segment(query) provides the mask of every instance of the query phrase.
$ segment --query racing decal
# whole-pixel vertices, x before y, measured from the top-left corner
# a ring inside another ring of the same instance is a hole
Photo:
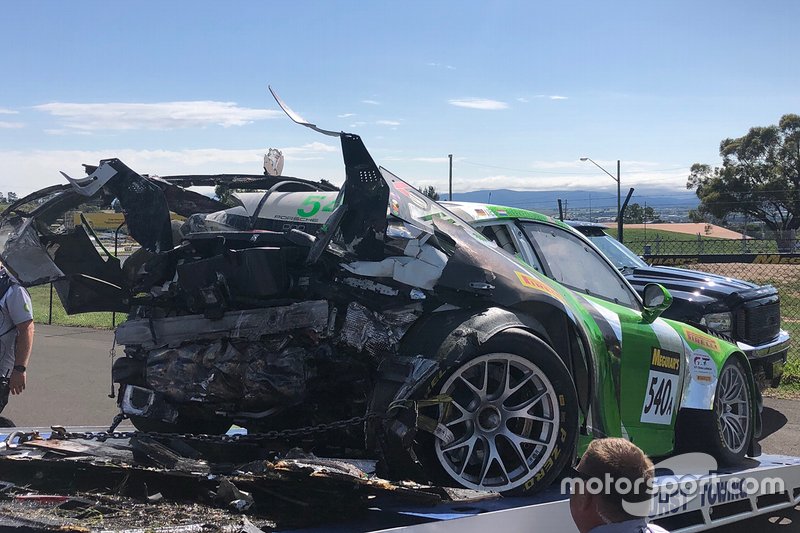
[[[718,340],[714,337],[686,328],[684,328],[684,332],[688,341],[708,350],[715,352],[719,352],[720,348]]]
[[[717,369],[713,360],[703,349],[697,349],[691,354],[690,359],[689,371],[692,379],[705,384],[712,384],[716,379]]]
[[[563,297],[553,288],[549,285],[532,276],[515,270],[515,272],[521,284],[526,287],[536,289],[546,293],[550,295],[558,300],[563,302]]]
[[[687,343],[686,347],[688,370],[688,374],[681,402],[681,407],[688,408],[710,410],[713,406],[713,401],[716,391],[718,369],[715,361],[706,350],[699,348],[691,349]]]
[[[658,347],[651,347],[650,368],[647,380],[647,386],[640,419],[640,422],[667,425],[671,423],[673,414],[677,406],[676,399],[678,390],[681,360],[681,354]]]
[[[597,323],[606,341],[608,347],[618,358],[621,354],[622,330],[620,319],[618,314],[588,299],[582,299],[584,303],[588,304],[590,313]]]
[[[484,207],[477,207],[473,209],[474,215],[476,220],[480,220],[491,219],[497,218],[488,208]]]
[[[331,213],[334,209],[337,196],[330,193],[325,193],[321,194],[312,194],[307,196],[296,211],[298,217],[305,219],[313,217],[319,213]]]

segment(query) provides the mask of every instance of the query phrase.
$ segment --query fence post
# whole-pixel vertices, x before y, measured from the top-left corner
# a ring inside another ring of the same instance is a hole
[[[49,300],[48,326],[52,324],[53,298],[53,285],[51,281],[50,285]]]
[[[698,253],[697,251],[698,255],[703,254],[703,242],[702,237],[698,232],[697,237],[697,241],[698,245],[697,247]]]

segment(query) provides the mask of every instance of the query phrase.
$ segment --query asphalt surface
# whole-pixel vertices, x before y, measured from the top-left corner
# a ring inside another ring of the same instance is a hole
[[[48,427],[52,425],[75,426],[107,426],[117,412],[116,400],[108,397],[111,391],[111,352],[113,344],[113,333],[108,331],[37,324],[32,356],[29,365],[27,388],[22,395],[12,396],[3,414],[21,427]],[[800,401],[766,398],[764,404],[764,437],[761,442],[764,454],[800,455]],[[756,517],[734,526],[715,529],[715,532],[753,532],[755,527],[759,533],[792,533],[800,531],[800,505],[798,508],[767,516]],[[118,349],[118,356],[122,356],[122,350]]]
[[[36,324],[33,348],[28,367],[26,390],[20,395],[11,397],[3,415],[21,427],[48,427],[52,425],[109,425],[117,412],[116,400],[108,397],[111,390],[111,361],[110,352],[113,342],[113,332],[86,328],[65,327]]]

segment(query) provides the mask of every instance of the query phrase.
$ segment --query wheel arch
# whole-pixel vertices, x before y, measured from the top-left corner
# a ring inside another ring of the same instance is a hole
[[[462,309],[431,314],[414,325],[404,337],[400,352],[409,356],[422,355],[452,364],[460,362],[480,354],[485,344],[499,335],[521,330],[539,338],[554,350],[571,375],[576,391],[579,406],[585,419],[590,403],[590,381],[591,364],[586,355],[588,349],[581,328],[560,308],[536,302],[528,302],[514,308],[490,307],[478,309]]]

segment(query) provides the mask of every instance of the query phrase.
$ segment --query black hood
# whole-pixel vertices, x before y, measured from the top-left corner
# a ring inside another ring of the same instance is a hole
[[[673,267],[651,266],[624,269],[623,274],[636,290],[641,293],[647,283],[659,283],[668,289],[675,299],[690,300],[699,305],[707,305],[717,301],[723,302],[727,307],[733,306],[743,301],[763,298],[777,295],[777,290],[770,285],[760,286],[745,281],[703,272]]]

